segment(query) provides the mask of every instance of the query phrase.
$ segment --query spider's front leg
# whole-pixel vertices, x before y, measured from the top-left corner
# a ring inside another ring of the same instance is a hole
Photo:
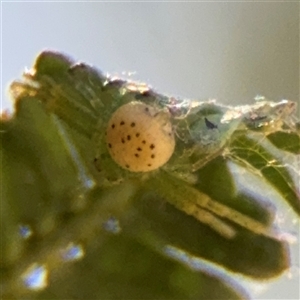
[[[163,195],[168,202],[189,215],[191,215],[201,222],[206,224],[217,232],[222,236],[226,238],[234,238],[237,231],[224,220],[225,219],[257,234],[272,238],[273,239],[279,239],[274,232],[266,225],[232,208],[212,199],[207,195],[195,188],[186,184],[174,177],[162,171],[160,175],[149,179],[146,184],[148,184],[155,188],[162,195]]]

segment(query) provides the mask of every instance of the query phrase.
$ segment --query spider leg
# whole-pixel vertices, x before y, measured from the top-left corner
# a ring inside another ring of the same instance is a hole
[[[179,207],[176,207],[181,210],[194,217],[201,222],[207,225],[212,229],[219,233],[222,236],[228,239],[234,238],[235,234],[236,236],[236,231],[230,226],[217,217],[213,214],[206,210],[193,203],[190,200]]]
[[[279,238],[276,233],[271,230],[268,225],[262,223],[236,210],[218,202],[212,199],[207,195],[193,187],[178,181],[178,179],[164,172],[161,177],[152,177],[146,182],[153,188],[154,186],[163,195],[164,195],[168,202],[189,215],[193,216],[200,221],[206,224],[225,237],[233,238],[235,234],[235,230],[228,224],[221,220],[221,218],[226,219],[244,228],[257,234],[265,236],[273,239],[277,239]]]
[[[219,216],[237,224],[257,234],[263,235],[267,237],[276,238],[276,234],[272,233],[269,228],[265,225],[258,221],[234,209],[220,203],[211,199],[208,195],[203,194],[198,191],[198,195],[194,198],[196,203],[201,207],[206,209],[218,216]]]

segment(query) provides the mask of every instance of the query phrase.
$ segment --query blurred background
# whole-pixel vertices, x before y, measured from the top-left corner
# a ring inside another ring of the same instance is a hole
[[[36,55],[42,50],[47,49],[62,51],[77,60],[87,62],[97,67],[105,73],[120,75],[124,72],[134,72],[132,79],[146,82],[163,94],[203,100],[213,98],[225,104],[251,104],[255,96],[262,95],[271,100],[289,99],[299,102],[299,2],[242,2],[156,3],[131,2],[127,3],[85,2],[17,2],[1,1],[2,39],[1,105],[3,110],[12,107],[7,91],[8,85],[13,79],[20,78],[25,67],[30,68]],[[251,286],[254,299],[299,299],[299,270],[290,278],[286,275],[271,284]]]
[[[160,92],[176,96],[198,99],[215,98],[221,102],[230,104],[251,103],[254,97],[259,94],[273,100],[289,99],[299,101],[299,3],[269,3],[230,2],[222,3],[143,3],[139,2],[123,3],[104,3],[38,2],[22,3],[4,2],[2,7],[2,95],[5,101],[4,106],[8,105],[6,92],[8,83],[20,76],[25,66],[30,67],[36,55],[43,49],[51,49],[65,52],[77,60],[91,63],[105,72],[121,75],[121,72],[136,72],[132,78],[147,82]]]

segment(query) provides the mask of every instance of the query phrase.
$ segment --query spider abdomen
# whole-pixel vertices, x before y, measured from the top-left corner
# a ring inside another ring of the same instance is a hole
[[[115,111],[108,123],[106,134],[106,140],[109,152],[114,161],[122,167],[133,172],[146,172],[154,170],[160,167],[166,163],[174,152],[175,140],[169,114],[154,107],[141,102],[133,101],[122,106]]]

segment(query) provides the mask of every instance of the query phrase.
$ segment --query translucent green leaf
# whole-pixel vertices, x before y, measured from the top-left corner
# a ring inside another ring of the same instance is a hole
[[[229,299],[243,299],[247,298],[245,292],[235,291],[238,285],[227,286],[223,284],[223,280],[217,276],[212,274],[205,274],[180,265],[174,261],[151,250],[133,239],[129,239],[121,235],[114,237],[109,237],[100,245],[89,250],[88,256],[84,260],[70,267],[70,272],[69,277],[54,281],[49,290],[40,294],[38,299],[56,299],[67,298],[75,296],[79,299],[216,299],[222,297]]]
[[[246,166],[247,164],[253,167],[276,189],[293,208],[297,214],[300,214],[300,205],[299,192],[297,191],[297,187],[287,169],[283,167],[283,163],[275,158],[267,149],[262,146],[256,141],[244,135],[245,136],[239,136],[231,142],[230,149],[231,154],[234,159]]]
[[[156,246],[163,254],[166,250],[166,246],[169,245],[176,247],[196,257],[204,259],[220,265],[234,272],[242,273],[255,278],[269,278],[279,274],[289,266],[289,254],[287,244],[281,241],[253,233],[240,227],[233,225],[237,233],[235,237],[230,239],[221,236],[214,230],[197,221],[196,219],[176,209],[167,203],[162,203],[163,199],[153,193],[144,193],[141,201],[137,205],[137,212],[133,220],[129,230],[139,237],[143,242]]]
[[[289,132],[279,131],[268,135],[267,138],[278,148],[282,150],[290,152],[296,154],[300,154],[300,135],[295,132]]]
[[[248,297],[237,284],[231,284],[231,273],[219,275],[215,266],[220,266],[229,271],[261,279],[276,277],[289,267],[289,248],[274,229],[274,214],[276,207],[262,201],[259,194],[249,195],[240,190],[229,166],[232,161],[240,163],[248,173],[261,174],[287,201],[299,214],[300,208],[296,185],[281,159],[284,153],[278,156],[261,142],[250,138],[250,132],[268,138],[279,152],[299,153],[294,126],[290,127],[289,135],[280,133],[287,124],[296,103],[290,101],[272,102],[265,101],[251,106],[229,107],[213,102],[204,102],[179,99],[159,94],[142,83],[134,83],[106,76],[87,64],[74,62],[68,56],[46,50],[37,57],[33,70],[25,73],[23,80],[12,82],[11,93],[15,101],[15,114],[10,118],[4,115],[1,121],[1,151],[3,162],[1,182],[3,186],[1,205],[2,258],[0,271],[2,292],[6,298],[26,297],[44,299],[78,298],[83,299],[212,299],[220,298],[241,299]],[[132,173],[119,167],[109,155],[105,141],[105,133],[108,120],[117,108],[131,101],[141,101],[170,113],[176,136],[176,150],[170,161],[160,169],[148,174]],[[44,287],[34,290],[28,282],[28,268],[38,265],[47,270]],[[81,245],[81,257],[67,262],[62,254],[71,245]],[[210,266],[202,269],[203,258]]]
[[[43,51],[37,58],[34,65],[34,70],[35,68],[36,72],[34,75],[38,78],[42,78],[45,76],[47,76],[55,78],[62,78],[66,77],[66,75],[72,63],[72,61],[68,56],[58,52],[48,51]]]

